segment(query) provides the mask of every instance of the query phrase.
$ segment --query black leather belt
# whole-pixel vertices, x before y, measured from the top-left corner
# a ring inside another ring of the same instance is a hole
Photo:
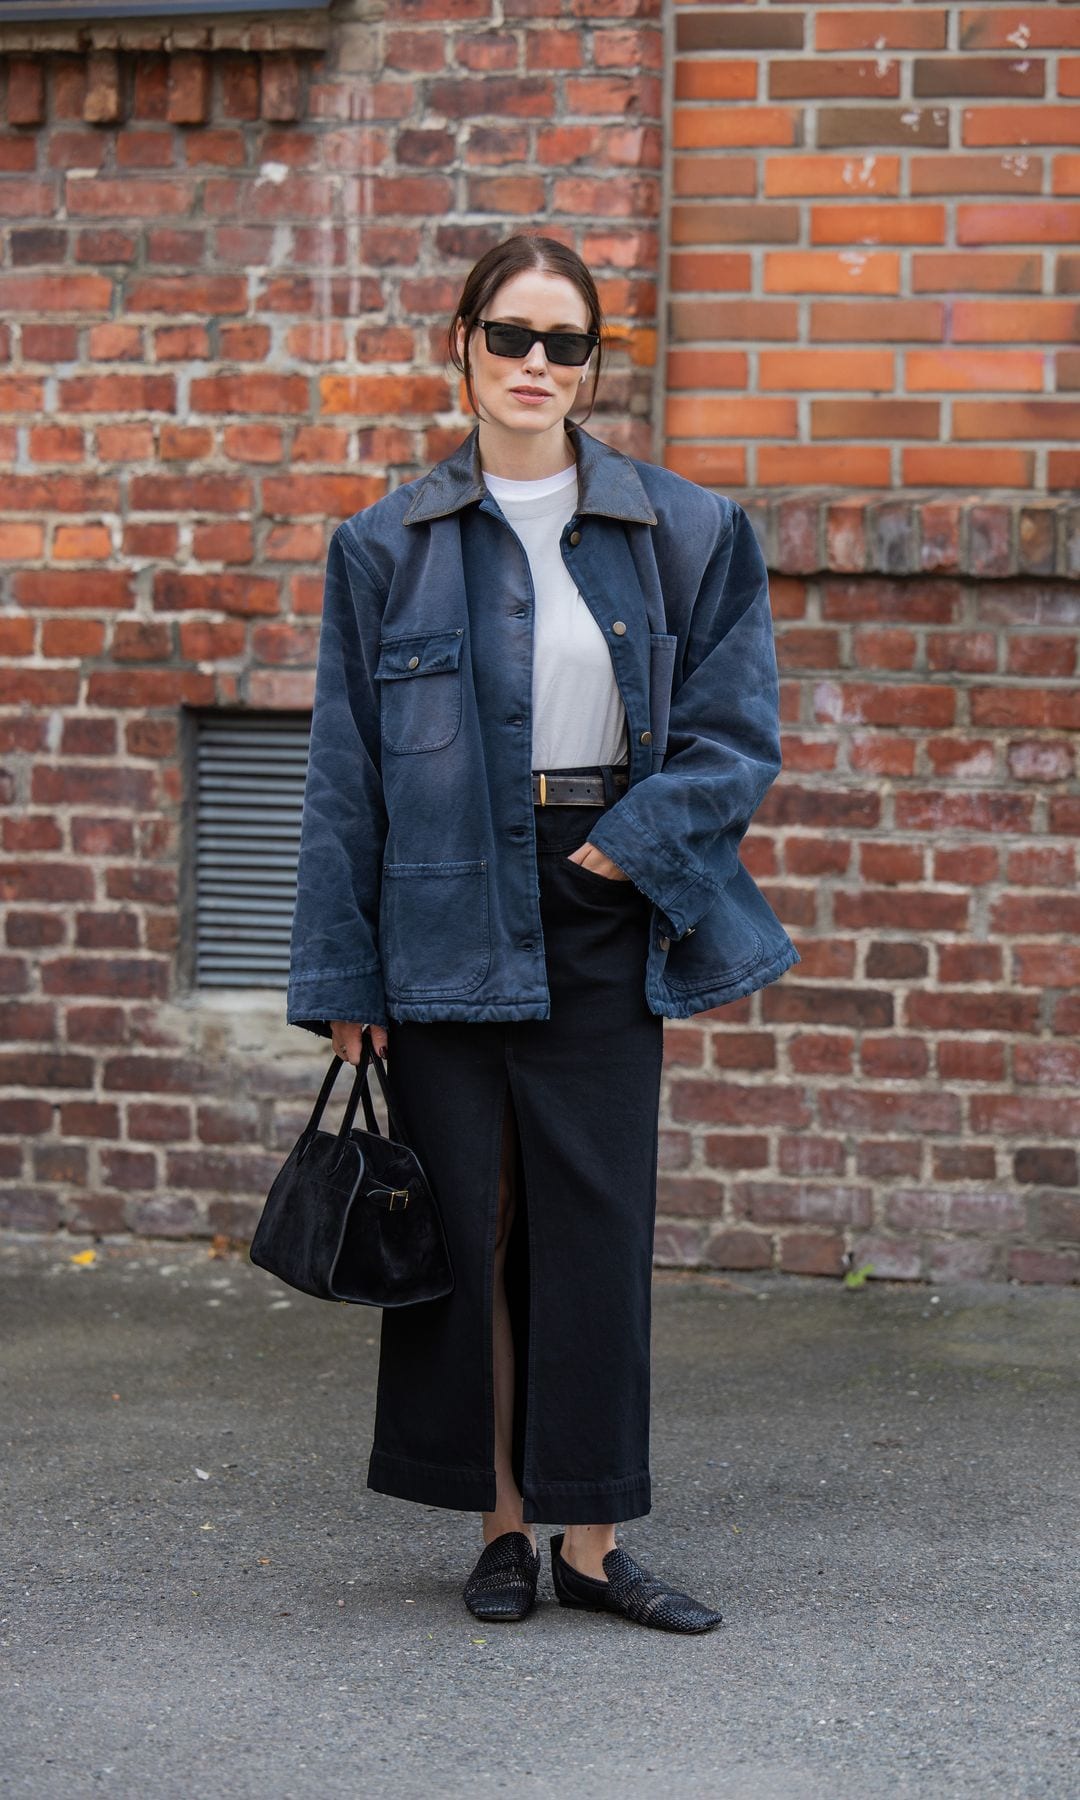
[[[533,800],[535,805],[567,805],[598,806],[605,804],[603,776],[582,774],[570,775],[558,772],[532,771]],[[612,778],[616,793],[622,793],[630,783],[628,769],[618,767],[613,770]]]

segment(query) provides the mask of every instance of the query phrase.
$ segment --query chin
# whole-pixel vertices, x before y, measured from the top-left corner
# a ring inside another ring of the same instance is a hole
[[[489,408],[492,421],[508,429],[525,434],[535,435],[563,426],[566,414],[555,416],[528,409],[515,409],[505,414],[500,410]]]

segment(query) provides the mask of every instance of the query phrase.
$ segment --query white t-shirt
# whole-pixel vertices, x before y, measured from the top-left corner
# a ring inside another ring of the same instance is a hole
[[[484,473],[485,483],[525,548],[536,596],[533,645],[532,701],[533,715],[532,769],[545,770],[619,763],[628,756],[625,712],[605,637],[565,567],[560,549],[561,531],[577,510],[578,486],[576,465],[551,477],[524,482]]]

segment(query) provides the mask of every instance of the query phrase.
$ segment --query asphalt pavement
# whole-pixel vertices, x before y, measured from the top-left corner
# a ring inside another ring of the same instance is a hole
[[[388,1499],[365,1488],[380,1314],[299,1296],[234,1251],[215,1256],[205,1243],[104,1243],[82,1264],[83,1240],[0,1237],[4,1550],[0,1570],[0,1794],[46,1800],[98,1795],[124,1800],[456,1799],[502,1793],[573,1800],[833,1800],[898,1795],[1071,1800],[1079,1791],[1077,1570],[1080,1308],[1075,1292],[1039,1288],[870,1284],[856,1292],[826,1280],[658,1273],[655,1280],[652,1431],[653,1511],[618,1534],[637,1559],[724,1610],[723,1627],[693,1639],[558,1607],[552,1595],[545,1522],[540,1605],[523,1624],[478,1626],[461,1604],[460,1587],[482,1544],[478,1517]]]

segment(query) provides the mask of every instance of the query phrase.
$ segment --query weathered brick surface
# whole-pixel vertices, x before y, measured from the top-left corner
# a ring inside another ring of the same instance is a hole
[[[690,477],[756,489],[803,485],[1069,491],[1080,485],[1076,408],[1068,401],[1080,316],[1076,307],[1080,184],[1080,75],[1075,8],[1039,6],[764,4],[713,10],[675,0],[670,340],[667,361],[669,462]],[[822,345],[876,344],[874,369],[827,354]],[[762,247],[742,257],[718,253],[736,241]],[[783,353],[755,349],[764,340],[783,343]]]
[[[359,20],[117,21],[1,30],[0,203],[5,221],[0,259],[0,897],[0,1222],[24,1231],[248,1235],[274,1164],[302,1121],[323,1049],[282,1025],[279,997],[253,1011],[185,993],[177,960],[183,707],[309,705],[325,546],[336,521],[445,455],[469,423],[439,338],[462,274],[487,244],[534,220],[580,247],[598,274],[615,331],[596,431],[741,499],[773,569],[786,767],[747,839],[744,856],[800,945],[802,965],[763,994],[667,1029],[657,1256],[684,1266],[838,1274],[848,1257],[894,1279],[978,1276],[1061,1282],[1080,1276],[1076,1148],[1080,990],[1075,746],[1080,563],[1076,70],[1080,40],[1067,7],[680,6],[675,67],[666,72],[654,0],[424,3]],[[675,189],[667,269],[661,268],[663,158]],[[654,364],[663,336],[667,420],[655,418]],[[676,98],[672,143],[662,142],[662,86],[670,74]]]

